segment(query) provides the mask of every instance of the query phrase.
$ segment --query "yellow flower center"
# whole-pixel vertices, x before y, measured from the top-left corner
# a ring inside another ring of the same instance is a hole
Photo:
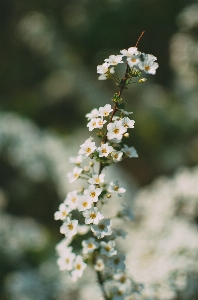
[[[69,224],[68,226],[69,230],[73,230],[73,228],[74,228],[72,224]]]
[[[90,196],[94,198],[96,195],[96,193],[95,192],[91,192]]]
[[[112,188],[116,191],[118,191],[119,187],[120,186],[115,186]]]
[[[99,228],[101,231],[104,230],[105,226],[104,224],[100,224],[99,227]]]
[[[77,199],[75,198],[77,197],[73,197],[71,201],[74,203],[75,203]]]
[[[87,148],[86,151],[88,153],[92,152],[91,151],[91,148]]]
[[[96,214],[95,213],[91,213],[90,216],[90,218],[95,219],[96,218]]]
[[[106,246],[105,249],[108,253],[111,249],[109,246]]]
[[[117,128],[115,128],[113,132],[116,134],[119,134],[119,129]]]
[[[146,71],[149,71],[150,70],[150,66],[146,65],[145,68]]]

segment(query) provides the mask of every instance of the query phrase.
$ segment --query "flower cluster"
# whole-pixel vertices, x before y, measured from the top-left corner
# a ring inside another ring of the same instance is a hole
[[[111,73],[119,88],[118,93],[115,93],[113,99],[114,105],[106,104],[104,107],[94,108],[90,113],[86,114],[88,131],[95,131],[98,138],[96,141],[91,135],[81,146],[76,157],[71,157],[69,161],[75,165],[72,171],[67,174],[70,183],[80,179],[85,181],[85,185],[68,193],[63,203],[59,205],[59,209],[55,214],[55,219],[64,221],[59,231],[66,236],[61,243],[57,245],[57,251],[59,256],[58,263],[60,270],[67,270],[71,276],[72,280],[75,281],[82,275],[88,263],[92,265],[96,272],[105,299],[120,300],[131,294],[133,290],[133,282],[128,277],[125,265],[125,256],[116,249],[116,237],[125,237],[125,232],[115,229],[113,226],[112,218],[128,218],[133,220],[133,215],[129,208],[124,206],[116,215],[111,218],[106,218],[102,210],[102,206],[116,193],[120,198],[127,189],[114,178],[111,182],[106,182],[104,170],[107,167],[128,157],[138,157],[137,153],[134,147],[130,147],[125,144],[125,139],[129,137],[129,130],[134,128],[135,121],[128,117],[131,113],[124,110],[124,103],[120,103],[122,100],[121,95],[126,86],[132,82],[133,78],[140,76],[142,70],[148,73],[154,74],[158,65],[155,61],[157,57],[140,53],[136,47],[132,47],[127,50],[121,50],[122,55],[112,55],[107,59],[103,65],[97,67],[97,72],[106,76]],[[125,75],[122,79],[119,79],[117,74],[113,75],[117,64],[122,63],[123,56],[127,56],[127,63]],[[79,235],[85,235],[85,237],[79,245],[76,237]],[[137,59],[137,64],[133,61]],[[114,68],[109,69],[110,65]]]
[[[129,50],[124,49],[120,51],[122,55],[110,55],[109,58],[104,60],[105,61],[102,65],[98,65],[97,68],[97,73],[99,73],[100,74],[99,79],[101,80],[105,80],[109,78],[113,78],[116,80],[117,75],[115,69],[118,64],[123,63],[124,63],[123,58],[125,57],[128,65],[130,69],[131,77],[136,77],[141,75],[141,71],[143,71],[147,74],[155,74],[158,67],[159,66],[157,62],[156,63],[157,58],[154,56],[150,54],[141,53],[138,49],[137,47],[131,47],[127,49]],[[143,78],[138,82],[143,82],[147,79]]]

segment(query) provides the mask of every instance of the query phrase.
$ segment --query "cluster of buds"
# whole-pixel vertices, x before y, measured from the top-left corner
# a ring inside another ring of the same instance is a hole
[[[121,229],[117,229],[113,227],[113,223],[111,218],[106,218],[102,210],[102,206],[115,194],[120,197],[127,190],[114,178],[109,182],[105,182],[105,168],[126,158],[138,157],[137,153],[134,147],[127,146],[124,141],[129,135],[128,130],[134,128],[135,121],[129,118],[130,112],[123,110],[124,106],[121,97],[123,89],[135,78],[141,74],[141,69],[147,73],[154,74],[158,65],[156,59],[153,55],[144,54],[139,52],[136,47],[132,47],[127,50],[121,50],[122,55],[112,55],[106,60],[104,64],[97,67],[97,71],[105,79],[109,77],[114,78],[120,90],[115,94],[113,99],[114,105],[107,104],[103,107],[95,108],[89,113],[86,116],[88,122],[87,126],[90,131],[96,131],[97,140],[95,141],[93,137],[88,138],[81,146],[76,157],[71,157],[69,161],[75,165],[73,171],[67,174],[70,183],[80,179],[85,181],[85,185],[79,190],[75,190],[68,193],[64,202],[60,204],[59,209],[55,214],[55,219],[64,221],[59,231],[66,236],[57,246],[57,252],[59,256],[58,263],[60,270],[69,272],[73,281],[82,276],[84,270],[88,264],[94,267],[97,274],[98,281],[101,286],[105,300],[121,300],[135,291],[134,286],[137,287],[127,274],[125,263],[125,256],[116,249],[116,238],[121,237],[125,238],[126,232]],[[115,68],[119,63],[123,63],[123,56],[127,57],[125,77],[120,80],[115,72]],[[133,220],[133,215],[130,209],[123,204],[123,208],[121,208],[113,218],[127,218]],[[77,243],[77,237],[82,234],[85,235],[85,239],[80,238],[81,244]]]

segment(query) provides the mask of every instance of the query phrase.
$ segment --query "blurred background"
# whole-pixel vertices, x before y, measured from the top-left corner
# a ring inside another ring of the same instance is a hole
[[[155,251],[158,236],[166,235],[165,225],[173,219],[177,219],[185,224],[177,234],[192,234],[192,240],[198,241],[197,228],[198,220],[198,173],[196,167],[198,160],[198,1],[184,0],[65,0],[37,0],[33,1],[17,0],[0,1],[0,300],[36,300],[88,299],[86,291],[82,292],[78,285],[68,288],[65,274],[60,274],[56,265],[55,245],[62,238],[59,232],[60,223],[54,221],[54,213],[68,191],[73,189],[68,184],[66,174],[73,168],[68,163],[69,156],[77,154],[80,145],[89,135],[86,125],[85,113],[108,103],[116,91],[116,85],[110,81],[98,81],[96,66],[111,54],[119,54],[120,50],[134,46],[142,30],[146,31],[138,46],[139,50],[157,56],[159,67],[155,76],[149,75],[146,84],[133,84],[123,95],[127,110],[132,111],[135,122],[135,129],[131,131],[128,143],[136,148],[139,155],[138,159],[126,160],[119,164],[117,171],[125,175],[128,181],[133,183],[132,193],[138,195],[130,198],[135,204],[139,198],[155,198],[151,191],[156,190],[160,199],[162,193],[160,189],[168,191],[164,199],[169,199],[175,206],[165,207],[160,213],[170,209],[173,213],[162,219],[164,224],[156,234],[151,251]],[[156,293],[143,299],[177,300],[184,299],[198,299],[196,284],[198,276],[198,270],[185,265],[181,272],[178,262],[177,268],[168,269],[160,283],[153,278],[152,286]],[[184,253],[183,259],[189,254],[190,266],[194,266],[198,256],[198,242],[194,244],[189,251],[190,241],[170,253]],[[144,232],[145,218],[149,213],[146,206],[138,211],[137,203],[137,219],[133,229],[138,241],[138,230]],[[165,276],[171,291],[167,296],[157,290],[165,281]],[[180,283],[177,287],[172,282],[177,270]],[[145,268],[140,259],[137,270]],[[170,177],[161,183],[161,175]],[[175,182],[179,182],[177,191],[174,190]],[[149,264],[150,254],[144,254]],[[153,213],[156,202],[151,203]],[[160,225],[155,222],[155,229]],[[145,215],[139,212],[145,210]],[[175,230],[171,229],[169,235]]]

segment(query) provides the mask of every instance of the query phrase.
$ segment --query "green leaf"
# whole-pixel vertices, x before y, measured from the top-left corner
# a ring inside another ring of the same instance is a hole
[[[117,106],[120,110],[121,109],[125,108],[125,103],[120,103],[122,104],[118,104]]]

